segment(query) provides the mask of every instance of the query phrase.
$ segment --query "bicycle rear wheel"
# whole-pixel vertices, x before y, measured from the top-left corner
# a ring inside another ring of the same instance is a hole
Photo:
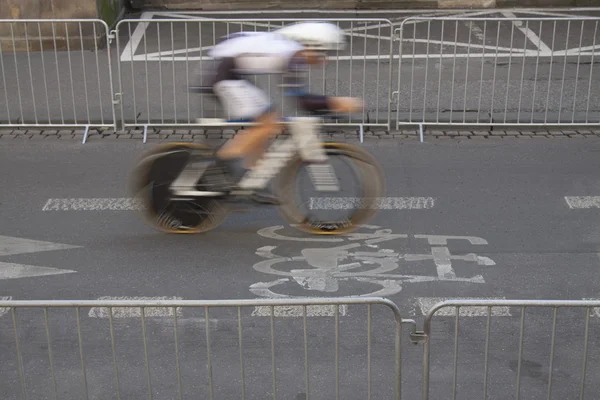
[[[189,161],[191,157],[201,158],[214,156],[213,151],[210,147],[201,144],[185,143],[168,143],[160,145],[146,153],[134,169],[130,186],[134,196],[140,200],[146,221],[159,230],[168,233],[197,233],[206,232],[215,228],[223,223],[227,216],[227,211],[217,199],[208,197],[176,198],[172,197],[169,187]],[[202,178],[198,184],[202,186]]]
[[[283,169],[277,180],[277,193],[282,203],[279,207],[280,214],[285,221],[299,230],[313,234],[326,235],[335,235],[351,232],[368,222],[376,215],[378,198],[385,193],[385,181],[383,171],[374,157],[364,150],[356,146],[339,143],[323,143],[329,162],[333,166],[339,187],[346,186],[341,184],[343,172],[347,170],[350,178],[356,185],[356,189],[349,196],[341,197],[344,191],[331,193],[322,198],[315,196],[311,197],[311,191],[299,187],[302,181],[309,181],[304,170],[311,165],[304,161],[298,156]],[[317,193],[322,196],[324,192],[312,192]]]

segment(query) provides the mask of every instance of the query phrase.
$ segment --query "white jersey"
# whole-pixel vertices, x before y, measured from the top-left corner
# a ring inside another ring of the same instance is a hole
[[[288,40],[277,34],[268,32],[242,32],[216,45],[208,54],[216,59],[229,58],[231,57],[236,59],[236,72],[245,75],[272,74],[285,73],[288,69],[291,58],[299,51],[303,49],[302,45],[294,41]]]

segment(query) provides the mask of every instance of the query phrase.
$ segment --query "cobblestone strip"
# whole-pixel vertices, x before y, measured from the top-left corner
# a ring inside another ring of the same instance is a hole
[[[498,129],[488,130],[484,129],[462,130],[425,129],[424,134],[424,140],[436,140],[440,139],[449,140],[475,140],[479,141],[494,140],[545,138],[549,139],[564,138],[584,139],[589,138],[600,138],[600,129],[561,130],[557,129],[541,130],[506,130]],[[163,129],[159,130],[149,129],[147,133],[147,140],[152,142],[161,141],[189,141],[226,140],[231,138],[241,131],[241,129],[221,128],[208,128],[204,129]],[[70,130],[13,129],[7,128],[0,128],[0,139],[9,140],[13,139],[32,140],[59,139],[63,140],[72,139],[82,141],[84,129]],[[405,129],[388,131],[379,129],[363,131],[363,139],[368,142],[384,140],[410,140],[419,139],[419,131],[414,129]],[[129,130],[119,131],[90,129],[87,141],[92,142],[100,140],[143,140],[143,130]],[[322,136],[325,140],[340,141],[356,141],[360,138],[358,129],[352,128],[328,128],[323,131]]]

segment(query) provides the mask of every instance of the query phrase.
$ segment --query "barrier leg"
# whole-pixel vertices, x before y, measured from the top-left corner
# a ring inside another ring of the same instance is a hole
[[[86,125],[85,128],[83,136],[82,144],[85,144],[86,143],[89,130],[89,125]]]
[[[424,133],[423,124],[419,124],[419,128],[420,142],[423,143],[424,141]]]
[[[147,139],[147,134],[148,126],[146,125],[144,125],[143,138],[143,143],[146,143]]]
[[[364,139],[364,127],[361,123],[359,133],[360,139],[360,143],[363,143]]]

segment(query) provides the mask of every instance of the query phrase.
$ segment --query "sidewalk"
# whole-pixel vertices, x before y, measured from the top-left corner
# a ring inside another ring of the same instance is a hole
[[[549,139],[568,138],[600,138],[600,127],[592,127],[587,129],[509,130],[498,129],[488,130],[482,128],[475,130],[450,130],[428,129],[424,131],[424,140],[438,139],[443,140],[465,140],[534,139],[545,138]],[[164,141],[188,141],[225,140],[231,138],[240,130],[215,128],[201,129],[161,129],[154,130],[150,128],[147,133],[147,142]],[[41,130],[37,129],[23,130],[0,129],[0,139],[7,140],[29,140],[62,139],[83,140],[84,130]],[[388,131],[382,130],[365,131],[363,135],[365,142],[370,142],[384,140],[419,140],[419,130],[405,129]],[[143,130],[131,130],[119,131],[91,129],[88,134],[87,142],[102,140],[143,140]],[[326,128],[323,136],[325,140],[342,141],[358,141],[360,138],[358,129],[350,128]]]

